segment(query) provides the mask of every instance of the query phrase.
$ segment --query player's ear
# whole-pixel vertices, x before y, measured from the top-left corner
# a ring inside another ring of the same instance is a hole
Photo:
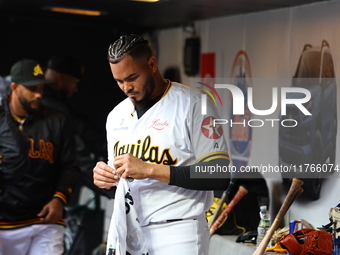
[[[14,90],[15,92],[18,86],[18,84],[14,82],[11,82],[10,86],[12,93]]]
[[[151,56],[148,61],[148,64],[153,73],[154,73],[156,72],[158,68],[158,64],[155,56]]]

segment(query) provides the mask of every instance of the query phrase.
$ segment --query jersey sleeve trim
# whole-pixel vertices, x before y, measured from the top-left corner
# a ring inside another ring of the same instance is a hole
[[[215,159],[225,159],[230,160],[230,158],[228,152],[222,151],[216,151],[206,154],[200,158],[199,157],[198,162],[208,162]]]
[[[67,199],[65,195],[60,192],[56,192],[54,195],[54,198],[58,198],[62,200],[64,204],[67,204]]]

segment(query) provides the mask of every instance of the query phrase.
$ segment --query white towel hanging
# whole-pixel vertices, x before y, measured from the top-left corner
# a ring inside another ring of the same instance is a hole
[[[112,217],[109,229],[107,241],[107,255],[148,255],[148,252],[143,234],[134,205],[133,199],[129,188],[129,184],[127,180],[122,177],[117,185],[117,186]]]

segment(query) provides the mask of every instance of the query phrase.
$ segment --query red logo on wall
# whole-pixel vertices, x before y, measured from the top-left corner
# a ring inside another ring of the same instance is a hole
[[[208,117],[207,117],[203,120],[201,128],[202,132],[207,138],[212,139],[219,139],[223,134],[223,130],[221,125],[216,123],[214,127],[214,119],[217,119],[214,117],[210,116]]]

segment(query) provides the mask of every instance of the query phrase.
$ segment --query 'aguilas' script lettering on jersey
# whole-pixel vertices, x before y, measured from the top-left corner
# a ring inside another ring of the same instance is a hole
[[[45,142],[44,140],[40,139],[39,142],[39,149],[37,150],[34,149],[35,146],[34,145],[35,141],[31,138],[30,137],[31,147],[29,151],[29,157],[32,158],[37,158],[44,159],[48,161],[52,164],[54,163],[53,155],[54,151],[54,145],[50,142]]]
[[[161,153],[159,146],[151,146],[151,138],[149,134],[143,141],[138,139],[136,144],[123,144],[122,146],[118,140],[114,146],[114,155],[115,157],[126,153],[130,153],[136,157],[146,162],[168,165],[175,165],[179,159],[174,159],[170,152],[169,148],[164,149]]]

